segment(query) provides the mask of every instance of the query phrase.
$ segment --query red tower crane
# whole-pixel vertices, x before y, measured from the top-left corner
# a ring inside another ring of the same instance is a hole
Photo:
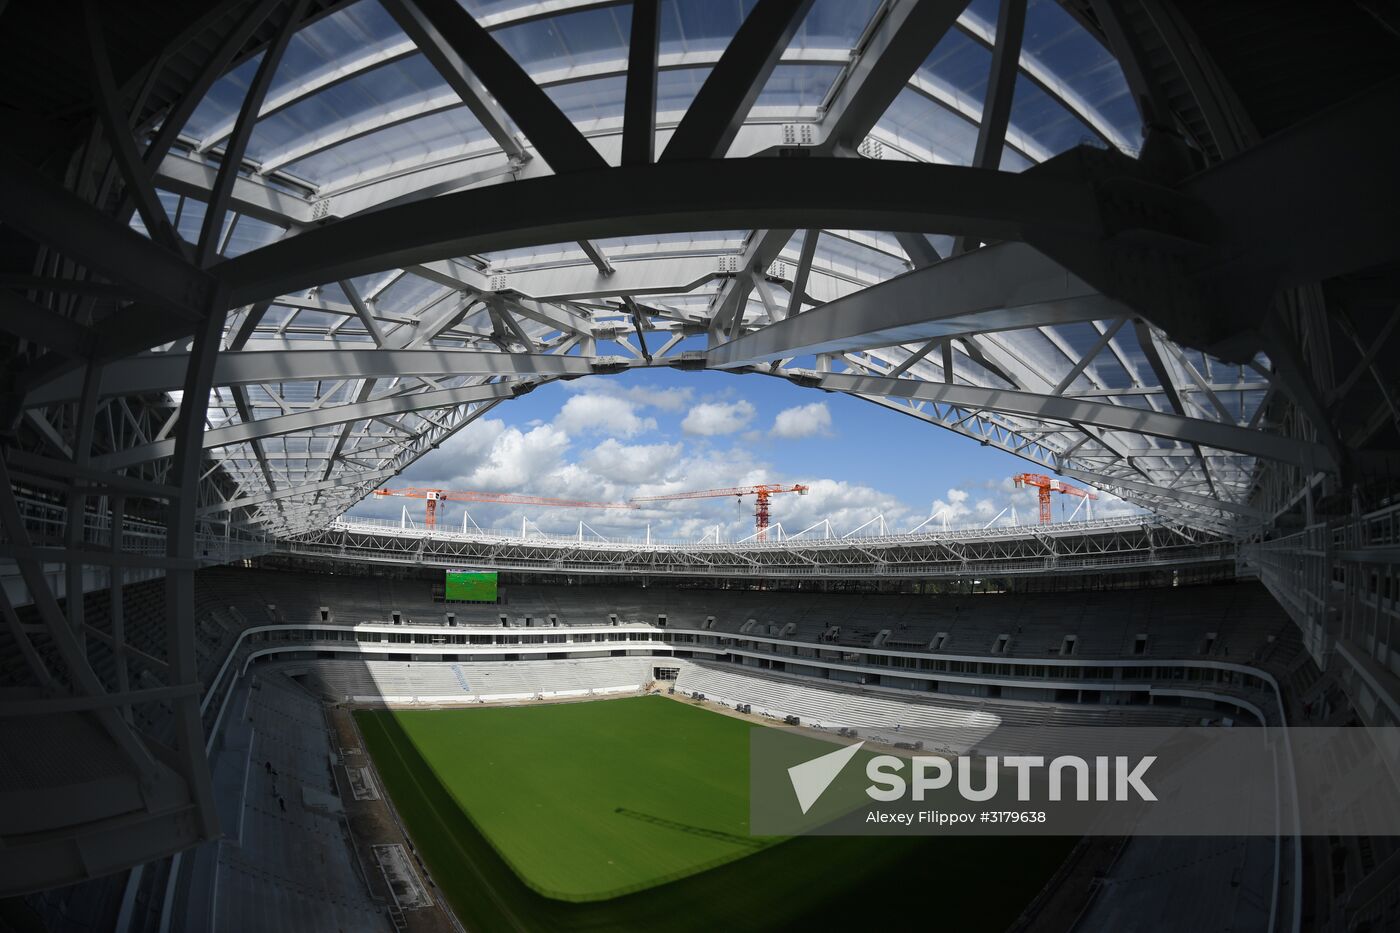
[[[1050,500],[1052,492],[1064,494],[1097,501],[1097,495],[1090,491],[1071,486],[1061,481],[1042,474],[1022,473],[1014,476],[1013,481],[1016,488],[1033,487],[1038,488],[1039,512],[1039,520],[1041,524],[1049,523],[1052,519]]]
[[[758,540],[765,540],[770,518],[769,499],[773,494],[788,493],[807,494],[810,487],[800,484],[763,484],[751,486],[726,488],[677,493],[669,495],[633,498],[628,502],[635,503],[657,501],[751,495],[756,496],[755,509],[755,518],[756,536]]]
[[[443,501],[480,502],[557,507],[616,509],[636,509],[640,507],[629,503],[603,503],[512,494],[469,491],[456,491],[415,487],[395,489],[375,489],[374,496],[393,496],[422,499],[426,500],[425,527],[435,528],[438,502]]]

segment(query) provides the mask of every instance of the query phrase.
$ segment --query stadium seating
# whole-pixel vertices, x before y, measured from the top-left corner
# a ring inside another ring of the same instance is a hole
[[[704,629],[711,615],[716,636],[797,638],[826,647],[868,646],[879,631],[887,630],[886,649],[928,651],[941,634],[939,653],[994,658],[1060,657],[1066,634],[1075,636],[1074,657],[1105,660],[1130,657],[1229,660],[1273,669],[1297,695],[1325,688],[1276,604],[1257,584],[1237,584],[1171,589],[1038,595],[882,596],[757,591],[575,586],[506,586],[500,606],[453,605],[459,624],[497,626],[500,612],[519,625],[528,616],[539,625],[553,613],[563,625],[606,623],[610,618],[653,624],[664,613],[669,629]],[[314,696],[279,674],[292,672],[324,697],[439,705],[636,690],[650,678],[651,658],[626,657],[540,661],[438,662],[370,660],[276,660],[259,669],[260,692],[246,707],[254,727],[254,762],[271,758],[257,748],[275,745],[288,757],[273,763],[288,779],[323,789],[329,787],[325,731]],[[1015,725],[1158,725],[1200,721],[1202,710],[1184,707],[1036,703],[820,681],[764,669],[678,660],[678,692],[697,691],[726,704],[751,703],[755,712],[829,726],[852,725],[865,735],[954,745],[973,731]],[[196,653],[201,680],[218,690],[206,712],[206,730],[215,723],[233,679],[215,680],[242,632],[257,625],[319,623],[321,606],[328,607],[336,625],[388,621],[395,611],[419,624],[441,624],[448,607],[432,599],[431,582],[224,567],[201,570],[195,579]],[[383,907],[367,899],[353,865],[325,868],[326,877],[297,877],[304,866],[332,849],[334,820],[306,809],[273,810],[253,773],[243,802],[245,831],[241,844],[222,847],[217,865],[221,903],[238,902],[251,929],[267,916],[297,916],[305,929],[360,928]],[[165,655],[162,580],[128,584],[122,595],[127,643],[158,660]],[[121,897],[121,879],[109,879],[53,899],[50,920],[63,930],[61,914],[77,917],[87,902],[108,904]],[[23,659],[0,629],[0,688],[22,682]],[[159,739],[172,729],[168,708],[150,703],[136,712],[145,731]],[[84,599],[89,625],[108,631],[108,593],[96,590]],[[93,662],[104,683],[116,683],[116,655],[98,649]],[[142,888],[136,899],[158,913],[159,883]],[[313,848],[283,857],[278,848],[294,837]],[[237,693],[224,726],[241,724],[242,693]],[[230,666],[238,670],[255,647],[244,642]],[[131,682],[144,683],[142,661],[129,659]],[[32,606],[18,608],[22,621],[35,622]],[[834,626],[841,631],[834,644],[821,639]],[[1007,635],[1003,652],[992,650]]]
[[[498,624],[499,615],[543,625],[552,613],[564,625],[607,623],[610,617],[653,624],[664,614],[669,628],[701,629],[711,615],[718,633],[779,637],[817,642],[832,625],[840,628],[839,646],[868,647],[879,631],[889,630],[886,648],[927,651],[941,634],[940,654],[991,656],[1000,637],[1008,635],[1001,657],[1059,657],[1069,635],[1074,637],[1074,656],[1093,660],[1138,656],[1168,658],[1208,657],[1244,663],[1257,660],[1273,641],[1296,641],[1296,630],[1262,586],[1248,582],[1189,587],[1045,594],[925,595],[863,595],[734,590],[585,586],[504,586],[500,605],[452,604],[460,624]],[[432,600],[431,583],[420,580],[212,568],[199,574],[200,606],[242,615],[242,624],[319,622],[321,606],[331,609],[337,624],[389,621],[394,611],[418,624],[442,624],[448,605]]]
[[[241,811],[233,835],[219,844],[217,871],[218,912],[223,930],[288,929],[320,933],[365,929],[389,929],[385,906],[369,898],[344,837],[338,812],[316,806],[315,800],[337,794],[329,764],[332,748],[319,699],[280,675],[258,677],[249,696],[247,710],[253,733]]]
[[[629,657],[572,660],[452,663],[441,662],[341,661],[289,662],[282,668],[292,674],[307,673],[328,697],[344,701],[409,703],[414,702],[447,703],[485,702],[577,696],[639,690],[650,678],[649,659]]]
[[[854,728],[863,736],[894,741],[923,740],[930,748],[963,749],[1001,728],[1018,727],[1043,730],[1047,727],[1136,726],[1194,725],[1201,718],[1200,711],[1179,707],[1110,707],[997,701],[941,696],[934,698],[898,691],[821,682],[764,671],[759,676],[734,668],[691,662],[682,664],[675,686],[677,693],[703,695],[707,700],[731,707],[742,702],[750,705],[754,714],[779,719],[796,715],[804,725],[825,729]]]

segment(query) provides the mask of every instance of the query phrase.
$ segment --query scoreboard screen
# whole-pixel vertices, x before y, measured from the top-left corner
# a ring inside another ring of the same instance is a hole
[[[445,600],[450,601],[496,602],[498,597],[497,582],[498,574],[494,572],[479,572],[448,570],[445,574]]]

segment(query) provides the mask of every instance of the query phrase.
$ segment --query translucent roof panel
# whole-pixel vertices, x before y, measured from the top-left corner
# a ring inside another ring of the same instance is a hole
[[[802,64],[778,66],[755,103],[754,110],[765,114],[795,115],[804,110],[814,110],[822,101],[840,73],[839,67]],[[622,117],[627,80],[623,74],[609,77],[550,86],[545,91],[574,123]],[[662,71],[658,77],[658,113],[680,114],[686,110],[710,73],[710,68],[685,68]]]
[[[1158,384],[1155,376],[1138,341],[1135,331],[1132,327],[1125,326],[1119,329],[1113,342],[1122,358],[1122,362],[1130,376],[1140,385],[1150,386]]]
[[[820,105],[842,71],[841,67],[832,65],[795,64],[777,66],[754,104],[755,116],[767,111],[797,111],[813,109]]]
[[[180,237],[191,244],[199,241],[203,220],[206,210],[205,202],[189,198],[183,198],[178,211],[178,220],[176,224],[176,229]]]
[[[659,72],[657,84],[657,114],[680,113],[687,109],[711,71],[709,67],[697,68],[670,69]]]
[[[906,88],[902,90],[876,126],[892,135],[896,144],[908,154],[920,160],[963,165],[970,165],[976,146],[977,126],[916,90]]]
[[[436,100],[457,97],[423,55],[414,55],[387,64],[326,88],[258,122],[248,145],[248,157],[260,163],[276,157],[282,152],[304,147],[315,140],[352,132],[363,123],[382,121],[388,115]]]
[[[653,234],[642,236],[605,238],[595,241],[598,246],[605,249],[654,247],[658,250],[691,248],[707,252],[717,249],[731,249],[740,247],[748,232],[741,230],[669,233],[665,234]],[[508,255],[497,253],[492,256]]]
[[[1004,146],[998,170],[1010,172],[1020,172],[1036,164],[1011,146]]]
[[[227,259],[268,244],[279,238],[285,231],[281,227],[244,215],[237,217],[236,225],[229,234],[223,250],[223,254]]]
[[[1028,136],[1051,153],[1058,153],[1084,143],[1102,145],[1106,140],[1022,72],[1017,79],[1011,114],[1011,126]]]
[[[462,6],[478,19],[486,19],[507,14],[529,7],[530,3],[519,0],[459,0]]]
[[[217,126],[236,117],[261,61],[261,52],[214,82],[183,128],[182,133],[197,140],[202,139]]]
[[[660,0],[660,52],[664,55],[670,53],[722,52],[757,0],[707,0],[698,4],[687,0]]]
[[[581,124],[587,121],[621,117],[625,100],[626,86],[626,76],[619,75],[593,80],[572,82],[548,87],[546,92],[572,122]]]
[[[376,57],[406,46],[409,41],[386,10],[374,0],[359,1],[317,21],[298,31],[291,39],[269,89],[268,99],[273,102],[300,85],[327,82],[349,61]]]
[[[950,30],[938,44],[918,70],[917,75],[939,87],[945,89],[958,100],[970,106],[978,113],[983,108],[991,62],[991,51],[959,30]]]
[[[1033,56],[1105,118],[1128,141],[1134,143],[1141,139],[1141,122],[1120,66],[1105,46],[1084,29],[1057,0],[1029,0],[1023,42],[1023,54]]]
[[[487,140],[490,136],[465,105],[423,117],[352,139],[287,165],[285,170],[320,187],[338,187],[389,171],[426,163],[447,152]]]
[[[1055,335],[1071,356],[1066,361],[1071,366],[1092,349],[1100,338],[1102,331],[1091,322],[1071,322],[1055,326]],[[1108,357],[1110,353],[1106,350],[1090,362],[1083,373],[1069,387],[1070,392],[1092,388],[1098,378],[1095,361]]]
[[[631,9],[627,3],[532,20],[494,30],[491,35],[528,72],[535,73],[593,65],[600,62],[626,59],[629,40]]]
[[[826,49],[853,49],[880,5],[879,0],[815,0],[790,44],[787,50]]]
[[[903,260],[896,257],[853,241],[828,234],[819,237],[814,259],[833,272],[844,273],[865,281],[880,282],[909,271]]]
[[[382,292],[379,297],[378,304],[380,308],[387,311],[406,312],[416,309],[425,303],[441,296],[445,290],[441,284],[416,276],[404,276]]]

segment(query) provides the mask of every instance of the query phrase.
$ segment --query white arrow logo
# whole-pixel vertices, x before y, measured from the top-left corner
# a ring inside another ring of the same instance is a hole
[[[806,814],[838,776],[847,764],[864,744],[864,740],[791,767],[787,771],[803,814]]]

